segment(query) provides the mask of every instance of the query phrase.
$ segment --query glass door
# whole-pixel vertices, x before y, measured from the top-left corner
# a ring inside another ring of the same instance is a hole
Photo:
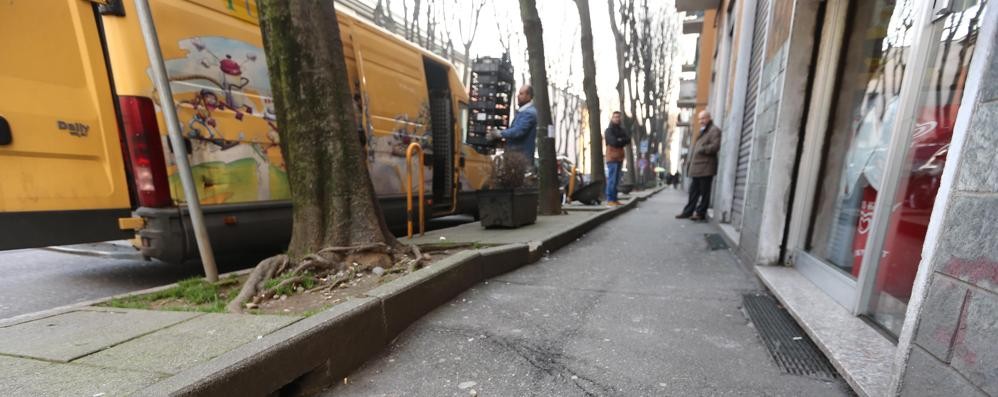
[[[893,198],[876,205],[878,211],[885,210],[874,229],[882,236],[877,242],[879,255],[873,256],[863,263],[871,268],[861,284],[860,310],[866,312],[876,322],[895,335],[900,332],[918,268],[929,221],[945,164],[955,121],[961,102],[968,71],[988,0],[937,0],[931,16],[932,22],[925,29],[923,54],[910,60],[921,63],[916,80],[912,80],[911,95],[914,99],[903,110],[903,122],[899,121],[891,143],[898,147],[888,155],[888,170],[884,176],[893,189],[884,192]],[[906,69],[909,65],[902,65],[890,66]]]

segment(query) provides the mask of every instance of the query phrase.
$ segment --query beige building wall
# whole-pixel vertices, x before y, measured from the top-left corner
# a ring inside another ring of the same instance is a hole
[[[690,131],[694,132],[699,131],[700,127],[699,122],[696,118],[697,114],[706,109],[709,100],[714,62],[714,55],[716,47],[716,35],[717,29],[716,10],[705,10],[704,15],[703,28],[700,34],[698,61],[696,76],[697,90],[694,116],[690,121]]]

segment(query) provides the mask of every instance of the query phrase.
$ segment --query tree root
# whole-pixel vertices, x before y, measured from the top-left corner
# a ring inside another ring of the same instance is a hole
[[[298,275],[303,274],[305,271],[318,269],[329,270],[336,269],[339,258],[335,256],[332,258],[327,258],[321,253],[309,255],[302,259],[301,263],[292,270],[289,274]]]
[[[229,312],[242,313],[249,302],[256,304],[263,300],[270,299],[280,290],[288,286],[303,285],[308,278],[318,279],[328,277],[326,281],[308,291],[331,291],[354,278],[359,273],[367,272],[372,264],[366,263],[351,263],[352,259],[361,262],[355,255],[361,255],[365,252],[369,251],[394,257],[384,273],[407,273],[415,271],[423,263],[424,257],[418,246],[409,245],[410,255],[403,254],[395,247],[391,247],[383,243],[376,243],[342,247],[327,247],[303,258],[295,264],[287,255],[281,254],[263,260],[251,272],[237,295],[226,307]],[[270,288],[266,288],[268,281],[283,277],[288,277]]]
[[[273,287],[266,291],[264,293],[265,298],[269,298],[277,294],[277,292],[287,286],[297,284],[302,284],[307,277],[303,276],[293,276],[282,281]]]
[[[288,265],[289,259],[287,255],[281,254],[265,259],[258,264],[250,274],[245,282],[239,293],[227,306],[227,311],[235,313],[239,313],[243,312],[244,303],[254,296],[259,288],[268,280],[272,278],[278,268],[284,268]]]
[[[407,273],[410,273],[416,270],[423,258],[422,254],[418,246],[413,243],[410,247],[414,256],[413,261],[409,263],[407,269]]]
[[[327,280],[327,284],[322,287],[322,291],[331,291],[336,288],[341,284],[350,280],[354,278],[357,273],[356,269],[351,267],[341,275],[331,280]]]
[[[353,246],[335,247],[327,247],[322,249],[317,252],[319,254],[334,253],[347,255],[353,253],[364,251],[369,251],[377,249],[388,250],[388,246],[383,243],[372,243],[370,244],[365,244]]]

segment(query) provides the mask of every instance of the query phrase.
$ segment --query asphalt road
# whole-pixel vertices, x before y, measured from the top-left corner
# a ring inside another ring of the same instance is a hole
[[[96,243],[71,246],[76,253],[61,252],[50,249],[31,249],[7,251],[0,251],[0,319],[163,285],[204,274],[198,262],[179,265],[155,261],[145,261],[131,248],[119,243]],[[229,272],[252,267],[262,258],[262,254],[218,257],[219,272]],[[473,221],[470,216],[451,216],[427,221],[427,228],[431,230]],[[93,256],[97,253],[108,254],[112,256]]]
[[[698,395],[835,396],[850,394],[844,383],[785,374],[777,367],[741,309],[741,294],[763,288],[748,270],[739,265],[728,250],[709,251],[703,234],[717,232],[711,225],[672,219],[682,204],[682,193],[666,191],[602,226],[544,260],[478,285],[412,325],[382,353],[325,394],[327,396],[592,396],[694,396]]]

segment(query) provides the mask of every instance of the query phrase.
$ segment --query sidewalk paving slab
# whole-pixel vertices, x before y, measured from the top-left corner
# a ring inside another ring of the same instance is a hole
[[[0,396],[116,396],[127,395],[133,391],[154,383],[167,375],[162,374],[106,368],[84,365],[45,362],[31,359],[0,356],[0,365],[3,369],[0,376]]]
[[[386,342],[381,304],[379,299],[364,297],[350,299],[327,310],[304,319],[230,351],[205,363],[190,368],[136,392],[135,396],[246,396],[267,395],[314,371],[335,374],[348,372],[382,349]]]
[[[35,373],[48,366],[53,365],[53,363],[44,361],[17,357],[4,356],[0,356],[0,368],[4,369],[0,373],[0,387],[9,383],[28,374]]]
[[[200,313],[181,312],[152,311],[109,308],[87,308],[6,327],[0,329],[0,354],[33,358],[61,362],[67,362],[160,329],[200,315]]]
[[[170,374],[175,374],[185,369],[206,361],[299,320],[301,316],[233,314],[209,313],[135,339],[82,358],[73,362],[111,368],[138,370]]]

